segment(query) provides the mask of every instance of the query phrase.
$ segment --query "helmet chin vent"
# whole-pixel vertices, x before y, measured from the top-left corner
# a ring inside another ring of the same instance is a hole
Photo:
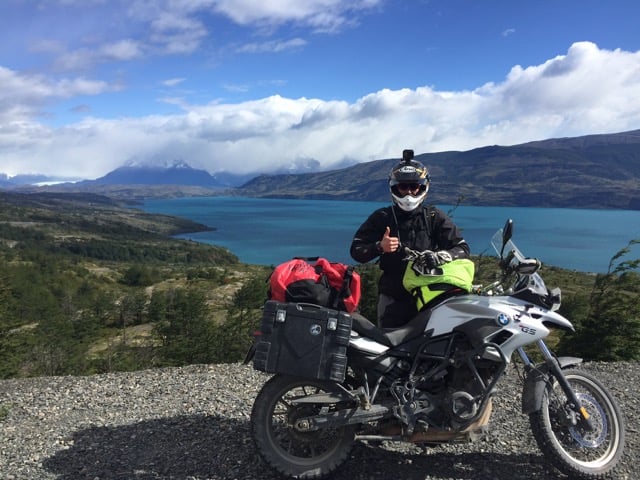
[[[425,191],[418,196],[406,195],[401,197],[396,195],[392,193],[392,197],[393,201],[398,207],[404,211],[409,212],[413,211],[421,205],[426,197],[427,192]]]

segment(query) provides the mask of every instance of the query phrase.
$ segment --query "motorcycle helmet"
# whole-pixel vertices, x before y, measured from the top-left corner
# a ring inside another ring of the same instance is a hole
[[[402,161],[395,166],[391,171],[389,177],[389,185],[393,202],[397,206],[404,211],[409,212],[413,211],[421,205],[426,197],[429,188],[430,178],[427,167],[421,163],[414,160],[414,154],[413,150],[404,150]]]

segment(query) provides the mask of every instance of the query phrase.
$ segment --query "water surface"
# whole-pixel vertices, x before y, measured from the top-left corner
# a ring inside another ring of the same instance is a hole
[[[334,261],[353,263],[349,255],[349,247],[355,231],[372,211],[389,203],[348,201],[264,199],[241,197],[195,197],[189,198],[150,200],[144,202],[143,209],[149,212],[166,214],[187,218],[214,228],[213,231],[184,234],[179,237],[225,247],[239,257],[242,262],[251,264],[274,265],[295,256],[322,256]],[[525,255],[539,258],[543,263],[585,272],[606,272],[611,258],[632,239],[640,239],[640,211],[460,206],[454,209],[450,206],[438,205],[442,209],[449,213],[462,230],[474,254],[494,254],[489,241],[494,232],[503,226],[506,218],[513,218],[515,226],[514,240]],[[627,258],[639,258],[640,252],[635,248]]]

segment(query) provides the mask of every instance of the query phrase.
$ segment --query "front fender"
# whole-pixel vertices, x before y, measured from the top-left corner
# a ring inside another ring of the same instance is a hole
[[[549,380],[549,366],[545,364],[539,364],[529,370],[525,379],[523,387],[522,400],[522,410],[524,414],[529,414],[539,410],[542,406],[542,402],[546,386]],[[557,357],[561,370],[582,363],[582,359],[575,357]]]

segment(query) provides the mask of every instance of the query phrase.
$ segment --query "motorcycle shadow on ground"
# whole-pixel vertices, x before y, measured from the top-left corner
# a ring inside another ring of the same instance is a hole
[[[258,458],[249,434],[249,422],[218,416],[192,415],[149,420],[122,426],[96,426],[76,431],[62,442],[67,446],[43,462],[44,469],[61,480],[170,479],[175,480],[216,479],[280,479]],[[548,474],[541,455],[526,453],[505,454],[474,451],[471,446],[462,453],[451,453],[439,448],[425,450],[409,444],[408,451],[397,451],[387,446],[356,443],[348,460],[331,478],[343,480],[403,478],[408,480],[431,479],[487,480],[506,479],[512,480],[562,478]]]

